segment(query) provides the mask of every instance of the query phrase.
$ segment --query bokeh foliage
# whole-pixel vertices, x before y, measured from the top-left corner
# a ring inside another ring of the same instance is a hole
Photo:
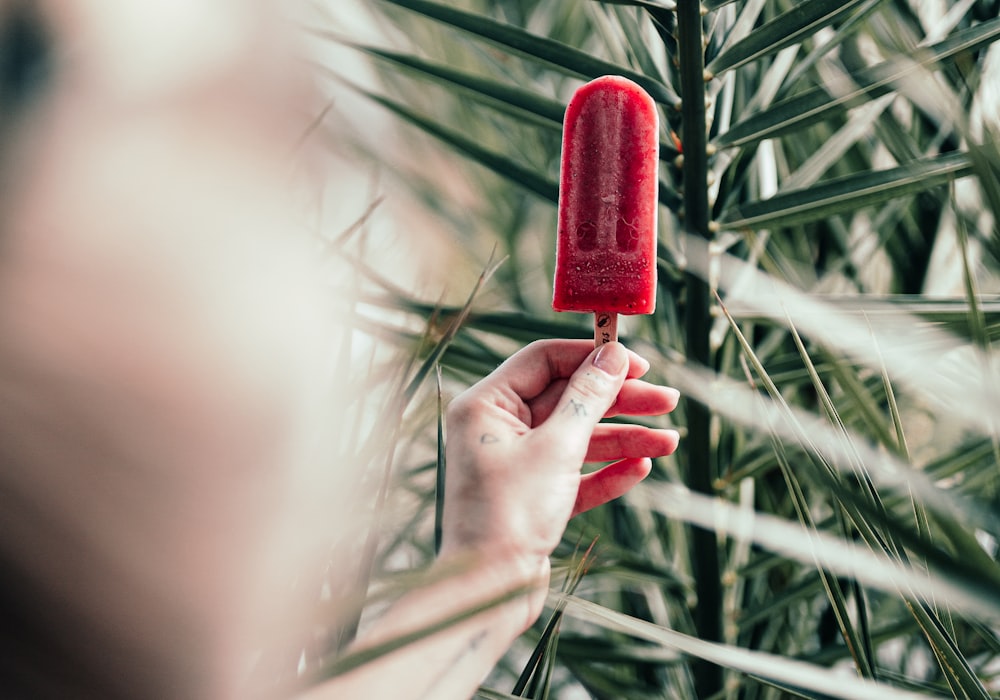
[[[528,632],[525,643],[543,640],[544,679],[516,686],[533,697],[657,698],[996,697],[1000,687],[1000,565],[997,561],[1000,386],[997,358],[1000,185],[995,127],[1000,103],[1000,63],[990,51],[1000,34],[996,0],[716,0],[700,4],[686,0],[465,0],[372,0],[370,7],[393,40],[381,46],[361,44],[317,26],[316,34],[366,53],[380,72],[381,89],[357,88],[398,118],[407,140],[454,154],[477,203],[471,212],[449,201],[440,171],[422,170],[396,150],[373,156],[416,192],[480,269],[493,247],[504,260],[468,308],[450,308],[385,283],[365,303],[429,324],[424,333],[385,323],[380,336],[419,355],[419,378],[439,361],[447,385],[460,387],[489,372],[512,346],[543,337],[588,337],[589,319],[549,310],[561,119],[568,96],[584,80],[608,73],[627,75],[644,85],[661,107],[659,307],[654,316],[629,319],[623,339],[653,361],[651,379],[680,387],[688,399],[668,422],[685,431],[678,455],[657,462],[647,489],[574,520],[558,557],[569,564],[579,543],[601,537],[560,625]],[[433,519],[434,461],[399,448],[396,487],[416,496],[415,521]],[[430,530],[405,523],[379,550],[373,576],[386,576],[401,548],[431,558]],[[483,690],[483,697],[507,697],[523,669],[524,651],[516,648]],[[336,66],[320,66],[343,83]]]

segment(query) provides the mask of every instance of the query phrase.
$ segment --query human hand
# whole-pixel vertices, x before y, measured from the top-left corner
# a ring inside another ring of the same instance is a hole
[[[493,373],[454,400],[448,409],[447,474],[443,528],[442,556],[473,551],[499,565],[515,565],[534,581],[547,582],[549,570],[548,557],[558,544],[570,517],[622,495],[649,474],[652,457],[673,453],[679,440],[677,432],[622,424],[597,424],[602,417],[617,415],[656,415],[672,411],[678,402],[678,391],[638,380],[650,368],[647,361],[615,342],[594,350],[590,341],[549,340],[533,343],[510,358]],[[580,474],[584,461],[613,463],[587,475]]]

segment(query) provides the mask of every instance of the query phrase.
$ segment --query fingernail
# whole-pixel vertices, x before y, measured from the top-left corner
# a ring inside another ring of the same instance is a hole
[[[628,362],[628,357],[624,347],[620,343],[612,342],[601,346],[593,357],[592,364],[597,368],[610,375],[619,375],[624,369]]]

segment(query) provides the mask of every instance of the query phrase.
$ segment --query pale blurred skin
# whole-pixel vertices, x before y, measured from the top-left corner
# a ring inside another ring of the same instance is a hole
[[[322,291],[284,201],[288,172],[287,156],[306,93],[297,82],[266,71],[291,61],[263,28],[276,24],[248,4],[54,0],[41,3],[51,36],[53,76],[17,129],[15,151],[8,156],[0,269],[0,418],[5,502],[0,516],[6,553],[29,577],[24,585],[53,599],[43,610],[54,629],[76,636],[73,661],[115,685],[94,690],[95,697],[144,695],[138,688],[161,688],[149,697],[238,697],[248,653],[275,624],[257,598],[273,598],[282,582],[268,577],[284,553],[269,550],[288,501],[297,501],[320,398],[314,386],[330,327]],[[227,8],[214,23],[202,16],[206,6]]]
[[[292,692],[246,679],[251,660],[289,643],[306,627],[307,604],[288,595],[289,573],[313,565],[324,544],[305,535],[334,528],[332,501],[344,488],[328,467],[325,427],[337,419],[323,362],[336,339],[335,312],[290,205],[290,154],[315,107],[283,24],[265,2],[172,0],[48,0],[35,3],[49,32],[54,71],[34,102],[6,127],[0,244],[0,574],[8,584],[0,603],[22,617],[0,644],[0,694],[28,697],[254,698]],[[649,457],[672,453],[678,436],[672,431],[594,426],[605,413],[659,414],[676,406],[677,392],[640,382],[647,363],[615,343],[596,354],[585,341],[550,341],[531,345],[451,405],[448,418],[448,484],[441,568],[460,562],[459,575],[406,595],[356,643],[359,649],[509,591],[531,585],[535,592],[317,688],[309,697],[467,698],[514,638],[538,616],[549,574],[548,559],[571,515],[621,495],[649,472]],[[581,480],[582,462],[625,460]],[[0,18],[14,5],[0,0]]]

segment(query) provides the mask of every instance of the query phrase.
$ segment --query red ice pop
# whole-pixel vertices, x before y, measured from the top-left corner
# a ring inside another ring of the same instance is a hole
[[[658,114],[652,98],[637,84],[621,76],[602,76],[582,86],[574,93],[565,113],[563,133],[553,308],[557,311],[595,312],[595,345],[617,340],[617,314],[648,314],[654,312],[656,285],[656,226],[658,179]]]

